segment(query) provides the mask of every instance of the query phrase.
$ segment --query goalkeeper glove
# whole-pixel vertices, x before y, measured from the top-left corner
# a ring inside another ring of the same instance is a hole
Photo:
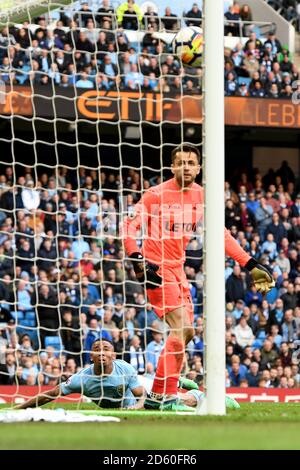
[[[267,294],[275,285],[275,282],[267,268],[260,264],[253,258],[251,258],[244,267],[250,272],[255,286],[258,292],[259,292],[263,295]]]
[[[147,262],[144,258],[141,253],[136,252],[129,256],[133,263],[133,267],[136,275],[137,280],[142,283],[146,282],[146,289],[154,289],[158,287],[162,284],[162,278],[157,273],[159,266]]]

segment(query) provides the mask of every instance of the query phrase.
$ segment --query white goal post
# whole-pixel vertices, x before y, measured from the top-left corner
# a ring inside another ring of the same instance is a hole
[[[222,0],[211,1],[207,0],[204,3],[204,31],[205,45],[204,68],[204,102],[203,149],[204,174],[203,183],[205,190],[205,214],[204,261],[206,278],[204,291],[205,339],[205,384],[207,399],[201,412],[209,414],[222,415],[226,413],[225,402],[225,294],[224,272],[225,250],[223,233],[225,224],[224,215],[224,177],[225,153],[224,110],[224,9]]]

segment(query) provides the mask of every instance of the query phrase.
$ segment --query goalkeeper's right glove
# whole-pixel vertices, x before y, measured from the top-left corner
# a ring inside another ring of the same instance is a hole
[[[130,258],[132,261],[137,280],[142,283],[146,282],[146,289],[154,289],[158,287],[162,284],[162,278],[157,273],[159,266],[147,262],[144,258],[141,253],[137,252],[130,254]]]

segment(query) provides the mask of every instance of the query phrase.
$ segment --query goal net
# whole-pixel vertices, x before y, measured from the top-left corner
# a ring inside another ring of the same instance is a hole
[[[168,1],[125,4],[107,1],[61,2],[33,3],[17,15],[6,12],[0,19],[0,266],[0,401],[18,402],[64,382],[72,375],[90,365],[90,350],[95,339],[106,338],[113,343],[117,358],[128,362],[150,387],[170,328],[157,317],[142,285],[137,282],[132,264],[125,251],[119,227],[125,216],[134,217],[136,204],[145,192],[171,178],[171,151],[183,143],[192,144],[202,152],[202,68],[185,68],[173,54],[171,41],[177,31],[186,25],[202,26],[202,2],[178,1],[169,6]],[[197,226],[186,248],[186,261],[183,268],[194,312],[195,337],[186,346],[181,374],[203,387],[203,283],[203,226]],[[135,236],[140,248],[146,236],[141,229]],[[68,401],[78,403],[79,394],[63,397]],[[201,183],[201,173],[196,180]],[[163,308],[168,306],[165,298]]]

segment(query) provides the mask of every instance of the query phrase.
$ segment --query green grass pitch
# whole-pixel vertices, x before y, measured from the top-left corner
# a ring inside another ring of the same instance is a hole
[[[121,417],[121,423],[80,423],[76,424],[34,423],[0,424],[0,449],[106,449],[142,449],[146,450],[165,449],[169,450],[234,449],[300,449],[300,404],[267,404],[263,403],[251,404],[241,404],[241,409],[232,411],[225,417],[180,416],[170,412],[127,411],[105,410],[103,414]],[[78,409],[78,405],[69,405],[63,404],[65,409]],[[81,409],[92,409],[94,405],[81,405]],[[52,404],[51,407],[63,407],[59,404]]]

